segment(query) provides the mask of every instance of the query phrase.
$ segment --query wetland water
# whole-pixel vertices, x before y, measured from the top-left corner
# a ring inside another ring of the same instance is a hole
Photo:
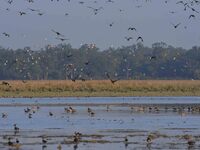
[[[61,149],[65,150],[72,149],[90,150],[113,149],[117,150],[130,149],[182,149],[200,149],[200,97],[100,97],[96,98],[90,97],[86,97],[82,98],[0,98],[0,113],[4,113],[0,119],[0,149],[5,150],[10,149],[33,150],[41,150],[39,149],[54,150],[59,149],[58,145],[61,145]],[[21,147],[9,146],[8,144],[8,140],[9,136],[14,144],[17,138],[19,141]],[[83,134],[79,136],[78,142],[74,142],[74,132],[79,132]],[[66,111],[71,107],[77,111],[74,112]],[[16,124],[20,131],[14,129],[13,124]],[[48,142],[46,143],[42,143],[42,136]],[[151,137],[151,142],[147,142],[147,137]],[[188,143],[188,141],[193,141],[193,144]],[[125,142],[125,136],[129,140]],[[88,107],[91,110],[88,112]]]

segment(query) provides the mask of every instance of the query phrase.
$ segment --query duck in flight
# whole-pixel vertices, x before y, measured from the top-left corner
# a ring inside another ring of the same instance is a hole
[[[143,38],[140,36],[139,36],[136,41],[140,41],[139,40],[142,42],[143,42]]]
[[[118,81],[120,80],[118,79],[112,79],[109,73],[107,72],[105,72],[105,74],[107,77],[111,82],[113,84]]]
[[[114,25],[114,22],[113,22],[108,25],[111,27]]]
[[[33,12],[38,12],[41,11],[37,9],[27,8]]]
[[[62,42],[65,41],[69,40],[69,39],[58,37],[56,37],[56,39],[62,41]]]
[[[129,27],[128,30],[134,31],[132,30],[136,31],[136,28],[132,27]]]
[[[55,33],[56,33],[57,36],[61,36],[64,37],[64,35],[63,35],[59,32],[56,31],[52,29],[51,31]]]
[[[10,36],[8,33],[4,32],[2,34],[7,37],[11,37]]]
[[[189,19],[194,18],[195,18],[195,15],[191,14],[189,17]]]
[[[133,39],[132,37],[125,37],[126,40],[129,41]]]
[[[179,25],[180,27],[181,23],[175,24],[171,23],[175,29],[178,28]]]
[[[26,12],[20,11],[19,10],[19,15],[22,16],[22,15],[26,15]]]

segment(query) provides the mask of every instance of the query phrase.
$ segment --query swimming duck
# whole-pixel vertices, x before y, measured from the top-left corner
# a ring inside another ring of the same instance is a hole
[[[19,126],[18,128],[16,124],[12,125],[14,126],[14,130],[17,131],[19,131]]]

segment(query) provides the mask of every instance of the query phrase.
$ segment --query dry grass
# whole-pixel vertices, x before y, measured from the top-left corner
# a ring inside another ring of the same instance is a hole
[[[94,80],[88,81],[82,82],[84,81],[78,81],[74,82],[65,80],[40,80],[38,81],[26,81],[25,83],[21,81],[6,81],[9,85],[0,84],[0,97],[51,97],[58,96],[56,97],[73,96],[200,96],[200,80],[125,80],[119,81],[114,84],[107,80]]]

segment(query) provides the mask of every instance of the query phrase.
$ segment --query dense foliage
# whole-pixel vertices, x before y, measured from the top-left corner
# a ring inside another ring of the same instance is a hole
[[[85,44],[78,49],[74,48],[69,44],[61,44],[54,46],[49,45],[42,49],[37,51],[33,51],[28,47],[21,49],[13,50],[0,47],[0,79],[66,79],[74,80],[79,79],[83,80],[96,79],[105,79],[109,78],[116,79],[200,79],[200,47],[193,47],[192,49],[186,50],[182,48],[175,48],[164,43],[160,42],[161,43],[154,43],[150,49],[150,47],[146,47],[141,43],[129,46],[117,48],[112,48],[102,51],[95,47],[95,45],[89,45]]]

